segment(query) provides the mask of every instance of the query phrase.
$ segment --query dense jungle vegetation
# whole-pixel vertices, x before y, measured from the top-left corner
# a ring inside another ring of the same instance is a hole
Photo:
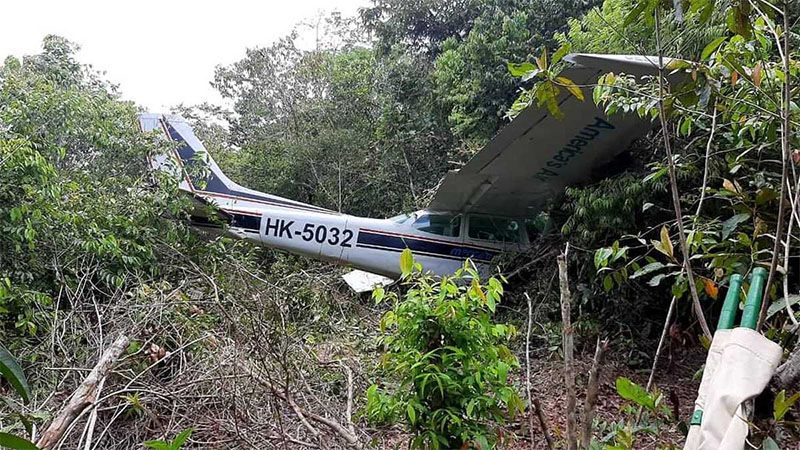
[[[584,418],[581,448],[680,448],[707,347],[730,275],[764,267],[771,271],[761,331],[785,349],[785,358],[798,364],[800,184],[800,84],[798,4],[767,0],[418,0],[376,0],[355,18],[332,14],[314,22],[316,45],[304,49],[298,43],[308,24],[274,43],[249,49],[241,61],[218,68],[212,84],[232,106],[176,105],[229,176],[242,185],[356,215],[385,217],[424,207],[443,175],[467,161],[523,106],[550,107],[567,87],[556,79],[564,51],[661,55],[682,59],[669,62],[664,72],[685,72],[684,83],[662,86],[657,77],[638,81],[620,72],[603,75],[587,98],[614,114],[638,114],[653,121],[653,132],[618,159],[614,173],[568,190],[544,209],[553,226],[528,253],[501,261],[502,275],[485,280],[470,277],[471,268],[444,280],[428,278],[407,252],[403,256],[404,281],[366,297],[351,293],[340,278],[344,268],[197,232],[185,223],[189,206],[172,180],[147,170],[146,156],[164,150],[167,143],[138,131],[136,104],[121,101],[117,86],[76,58],[79,43],[46,35],[40,54],[5,59],[0,68],[0,385],[0,447],[37,448],[406,448],[574,448],[565,403],[563,327],[556,259],[569,242],[567,255],[579,398],[583,398],[594,348],[606,346],[596,417]],[[756,403],[750,441],[755,448],[794,448],[798,441],[798,375],[786,372]],[[114,353],[112,373],[98,382],[75,418],[61,413],[103,353]],[[434,337],[450,336],[456,344],[440,349]]]

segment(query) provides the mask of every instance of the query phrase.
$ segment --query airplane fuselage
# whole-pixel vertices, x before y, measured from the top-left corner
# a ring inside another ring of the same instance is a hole
[[[374,219],[335,213],[323,213],[280,206],[234,207],[226,201],[220,203],[218,199],[209,199],[217,204],[221,210],[233,217],[226,233],[267,247],[279,249],[303,256],[340,263],[369,272],[396,279],[400,275],[399,254],[408,247],[425,270],[441,275],[451,274],[461,267],[468,258],[483,269],[487,268],[494,257],[504,251],[521,250],[527,242],[511,244],[470,239],[459,218],[457,236],[444,236],[421,231],[414,226],[416,221],[429,214],[441,215],[446,214],[419,210],[402,223],[392,219]]]
[[[313,258],[337,262],[367,272],[395,279],[401,274],[399,256],[404,249],[409,248],[426,271],[439,275],[453,274],[469,258],[483,271],[491,267],[490,262],[502,252],[522,250],[529,245],[523,222],[508,218],[425,210],[389,219],[376,219],[353,216],[246,188],[230,180],[222,171],[184,120],[175,116],[143,114],[138,117],[143,132],[160,131],[177,146],[174,151],[150,157],[150,165],[155,170],[165,171],[179,179],[179,189],[205,204],[214,205],[228,222],[224,229],[229,235],[270,247]],[[192,225],[203,228],[221,228],[221,224],[209,219],[209,212],[197,209]],[[190,175],[195,164],[205,169],[203,175]]]

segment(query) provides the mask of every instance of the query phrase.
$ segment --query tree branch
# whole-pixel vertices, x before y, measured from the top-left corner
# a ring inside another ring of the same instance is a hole
[[[683,266],[687,276],[687,280],[692,299],[694,311],[704,335],[710,340],[712,335],[705,318],[699,298],[690,259],[690,255],[684,227],[674,159],[664,103],[664,58],[660,38],[660,17],[659,8],[655,8],[655,32],[659,62],[658,73],[659,94],[658,99],[659,116],[668,163],[668,169],[672,199],[678,228],[678,234],[683,260]]]

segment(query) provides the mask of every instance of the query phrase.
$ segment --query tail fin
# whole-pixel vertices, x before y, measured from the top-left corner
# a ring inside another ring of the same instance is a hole
[[[268,206],[335,214],[333,211],[246,188],[234,182],[227,177],[208,153],[202,143],[195,135],[190,125],[181,117],[176,115],[140,114],[139,119],[140,128],[147,133],[160,129],[168,140],[178,143],[173,155],[157,155],[151,159],[150,164],[153,169],[175,171],[167,159],[172,158],[180,172],[174,175],[181,177],[180,188],[198,197],[216,204],[224,209],[232,208],[250,210],[258,210]]]

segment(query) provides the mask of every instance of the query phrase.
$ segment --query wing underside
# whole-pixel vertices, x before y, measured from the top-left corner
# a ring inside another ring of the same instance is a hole
[[[652,123],[633,114],[619,114],[609,117],[591,101],[591,91],[599,76],[610,71],[639,76],[656,73],[656,59],[633,56],[573,54],[565,58],[571,65],[561,74],[582,87],[587,100],[581,101],[563,91],[558,101],[565,118],[559,120],[550,115],[543,109],[532,106],[526,109],[501,131],[461,169],[448,173],[438,189],[429,207],[435,210],[458,211],[517,217],[529,217],[535,215],[547,200],[559,194],[565,187],[593,177],[597,169],[628,148],[631,143],[645,134],[652,128]]]

